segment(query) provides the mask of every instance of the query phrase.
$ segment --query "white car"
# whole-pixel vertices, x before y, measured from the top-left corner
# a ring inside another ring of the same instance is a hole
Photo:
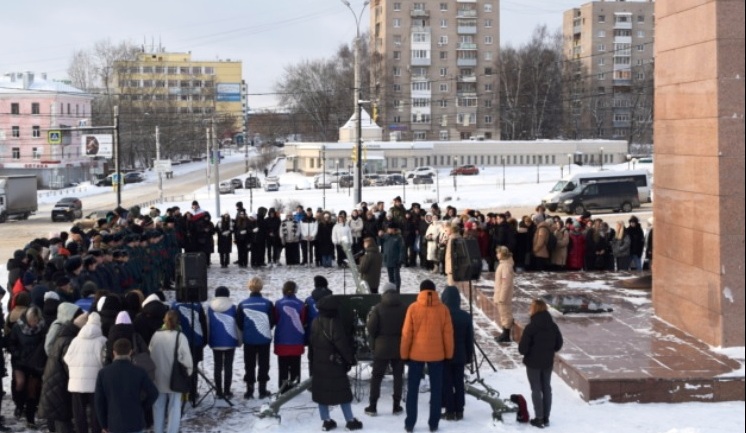
[[[278,191],[279,189],[279,184],[280,183],[275,180],[270,180],[270,178],[266,178],[264,183],[263,186],[264,191],[270,192],[271,191]]]
[[[421,176],[436,177],[437,174],[435,169],[430,166],[419,166],[413,170],[406,173],[406,178],[411,179],[417,176]]]
[[[219,183],[219,193],[222,194],[232,194],[235,192],[234,187],[231,181],[224,181]]]

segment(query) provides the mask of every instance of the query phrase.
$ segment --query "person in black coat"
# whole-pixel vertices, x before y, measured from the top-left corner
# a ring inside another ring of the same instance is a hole
[[[445,419],[458,421],[463,419],[465,400],[464,375],[465,366],[473,360],[474,354],[474,331],[472,319],[468,312],[461,310],[461,296],[459,290],[454,286],[447,286],[441,296],[442,302],[449,308],[454,332],[454,355],[452,359],[446,360],[443,371],[443,402],[446,409]]]
[[[96,414],[102,429],[110,433],[125,433],[144,430],[146,426],[145,413],[154,403],[158,396],[158,390],[143,369],[132,364],[130,357],[132,350],[131,342],[126,339],[119,339],[114,344],[115,359],[113,363],[100,370],[97,377],[94,397]]]
[[[145,299],[142,309],[135,319],[134,326],[137,333],[140,334],[148,345],[152,337],[162,326],[164,318],[169,309],[154,293]]]
[[[229,214],[225,212],[222,216],[216,228],[217,236],[217,244],[221,269],[222,268],[227,268],[230,263],[230,255],[232,251],[233,237],[233,225]]]
[[[254,234],[251,245],[251,267],[258,267],[265,265],[264,255],[266,240],[267,238],[264,226],[265,226],[264,222],[267,212],[267,208],[263,207],[259,207],[257,212],[255,222],[255,226],[252,231]]]
[[[335,223],[331,221],[331,215],[328,213],[324,213],[322,220],[317,219],[318,229],[317,228],[316,247],[316,257],[321,259],[321,265],[324,267],[331,267],[334,256],[334,245],[332,241],[332,231]]]
[[[353,397],[350,382],[347,372],[356,363],[350,326],[344,324],[338,313],[340,299],[334,295],[322,297],[316,304],[320,314],[313,323],[311,329],[310,345],[313,349],[313,355],[311,361],[313,377],[311,388],[313,401],[319,405],[319,411],[323,424],[322,429],[326,431],[336,427],[336,422],[330,418],[329,407],[333,405],[340,405],[346,421],[346,430],[358,430],[362,428],[362,423],[353,416],[351,405]]]
[[[548,427],[552,401],[552,392],[550,382],[553,368],[554,356],[563,346],[563,340],[561,332],[548,311],[547,303],[540,299],[535,299],[532,303],[530,309],[530,322],[524,329],[518,348],[520,354],[524,356],[523,362],[526,366],[527,374],[532,393],[532,400],[535,416],[530,422],[537,427]]]
[[[40,395],[42,374],[46,363],[46,355],[44,351],[45,331],[46,327],[41,310],[33,304],[22,314],[11,330],[8,344],[16,387],[21,390],[14,396],[16,405],[15,416],[19,417],[25,412],[27,428],[31,429],[36,427],[35,417]]]
[[[642,271],[642,256],[645,245],[645,233],[640,225],[639,220],[635,215],[629,218],[629,224],[626,230],[626,232],[630,239],[630,256],[632,268],[637,271]]]
[[[245,212],[243,210],[239,212],[234,224],[234,243],[236,244],[238,256],[238,261],[237,263],[239,267],[244,268],[248,267],[249,261],[249,251],[253,234],[254,224],[250,224],[250,221]]]
[[[268,262],[276,265],[278,263],[282,249],[280,234],[281,221],[274,208],[269,208],[267,215],[260,227],[260,231],[264,232],[266,236],[266,246],[267,260]]]
[[[75,315],[76,319],[64,325],[57,334],[49,352],[43,375],[43,379],[39,409],[39,417],[54,423],[55,433],[70,433],[74,431],[72,420],[73,415],[72,406],[72,397],[68,390],[69,373],[63,359],[72,339],[76,337],[80,329],[85,322],[82,309],[78,309]]]
[[[369,315],[366,326],[370,340],[372,341],[373,357],[372,373],[369,400],[369,406],[365,408],[365,414],[372,415],[377,415],[377,402],[380,396],[380,387],[387,367],[391,366],[394,381],[393,390],[393,413],[397,414],[403,411],[400,404],[402,396],[404,362],[400,356],[401,333],[406,315],[407,307],[401,300],[395,284],[389,282],[383,285],[384,291],[380,303],[373,307]]]

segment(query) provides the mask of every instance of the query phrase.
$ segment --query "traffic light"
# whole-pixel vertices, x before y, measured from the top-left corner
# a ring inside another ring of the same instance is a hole
[[[378,120],[378,108],[377,104],[374,103],[373,106],[373,115],[372,117],[374,122],[377,122]]]
[[[358,163],[357,162],[357,144],[354,144],[352,148],[351,159],[354,164]]]

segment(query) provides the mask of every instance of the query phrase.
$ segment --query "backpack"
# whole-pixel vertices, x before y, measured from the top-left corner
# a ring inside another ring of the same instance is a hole
[[[516,418],[517,422],[521,423],[525,423],[529,422],[530,418],[525,398],[520,394],[512,394],[510,397],[510,401],[517,405]]]
[[[547,248],[550,253],[551,253],[556,249],[557,245],[557,238],[554,233],[553,233],[548,229],[547,228],[548,233],[547,242]]]

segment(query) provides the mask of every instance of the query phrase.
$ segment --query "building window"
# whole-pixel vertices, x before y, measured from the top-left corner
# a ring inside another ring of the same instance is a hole
[[[192,74],[195,75],[201,75],[202,73],[202,67],[200,66],[196,66],[192,67]]]
[[[143,74],[152,74],[153,72],[153,67],[151,66],[143,66],[142,69]]]
[[[32,149],[32,157],[34,160],[38,160],[41,159],[41,151],[39,148],[35,147],[33,148]]]
[[[597,49],[600,52],[604,52],[606,51],[606,47],[605,44],[598,44]]]
[[[604,15],[598,15],[598,23],[605,23],[606,21],[606,16]]]
[[[439,41],[438,42],[439,46],[443,46],[448,44],[448,36],[444,35],[443,35],[439,37]]]
[[[12,126],[11,128],[12,134],[11,134],[13,138],[19,138],[20,136],[20,127],[18,126]]]
[[[14,115],[19,115],[20,113],[20,107],[19,103],[11,103],[11,114]]]
[[[140,81],[138,80],[129,80],[129,87],[136,88],[140,86]]]
[[[485,36],[484,40],[485,44],[493,44],[493,36]]]
[[[163,74],[165,69],[163,66],[157,66],[153,69],[155,70],[155,74]]]
[[[18,147],[13,147],[12,150],[12,159],[20,159],[20,148]]]
[[[393,51],[393,59],[396,60],[400,60],[401,58],[401,51]]]
[[[32,103],[31,106],[31,114],[37,115],[40,114],[40,104],[38,103]]]
[[[600,66],[604,66],[605,64],[605,58],[601,57],[598,60],[598,65]]]
[[[397,77],[401,76],[401,68],[399,67],[394,67],[393,70],[393,74],[396,78]]]
[[[491,19],[485,19],[484,22],[484,27],[487,28],[491,28],[493,25],[493,20]]]
[[[448,3],[442,2],[440,4],[440,11],[447,11],[448,9]]]
[[[443,67],[441,68],[440,69],[440,76],[443,77],[447,75],[448,69],[449,68]]]
[[[643,44],[639,44],[636,46],[636,50],[639,52],[644,52],[645,48],[645,45]]]
[[[430,50],[412,50],[412,59],[428,59],[430,54]]]
[[[32,127],[32,137],[34,138],[38,138],[41,136],[40,127],[41,126],[35,125],[33,126]]]
[[[488,100],[484,100],[484,107],[487,108],[492,108],[492,106],[493,104],[491,99],[486,99]]]
[[[396,92],[401,92],[401,85],[397,83],[396,83],[394,84],[393,85],[393,91]]]
[[[599,80],[605,80],[606,78],[606,74],[604,73],[599,73],[601,74],[597,74],[599,75],[597,76]]]
[[[190,68],[187,66],[181,66],[183,67],[179,67],[179,73],[184,75],[188,75],[190,72]]]
[[[449,138],[449,134],[447,130],[443,131],[440,131],[439,134],[439,140],[442,141],[447,141]],[[441,154],[441,166],[443,163],[443,157]]]
[[[493,116],[491,115],[485,115],[484,118],[484,123],[487,124],[492,124],[493,122]]]
[[[488,83],[484,85],[484,89],[489,92],[493,91],[493,85],[492,83]]]
[[[645,38],[645,31],[641,30],[640,29],[637,33],[637,37],[640,38]]]
[[[443,28],[447,28],[448,19],[441,19],[440,22],[440,27]]]
[[[401,19],[399,18],[394,18],[393,21],[393,26],[394,28],[398,28],[401,27]]]
[[[177,67],[173,66],[169,66],[168,68],[167,66],[167,74],[174,75],[178,73],[178,71]]]
[[[493,53],[490,51],[485,51],[484,54],[484,60],[487,61],[491,61],[493,57]]]
[[[606,31],[604,30],[599,30],[597,34],[597,35],[599,38],[603,38],[606,37]]]
[[[645,21],[645,16],[643,15],[638,15],[637,18],[637,22],[640,23],[644,23]]]
[[[448,92],[448,83],[440,83],[439,87],[440,91],[441,92],[446,93],[444,92]]]
[[[401,35],[394,35],[393,37],[393,41],[395,46],[401,46]]]
[[[143,80],[143,87],[153,87],[153,80]]]
[[[130,66],[128,69],[130,74],[139,74],[140,72],[140,67],[138,66]]]
[[[493,8],[491,3],[487,3],[485,4],[484,5],[484,12],[488,13],[492,12]]]
[[[440,108],[444,108],[448,107],[448,100],[442,99],[438,101],[438,105]]]
[[[396,123],[401,123],[401,116],[396,115],[398,116],[393,116],[393,122]]]
[[[204,73],[207,75],[214,75],[214,67],[206,66],[204,69]]]
[[[428,81],[424,82],[412,82],[411,84],[411,88],[413,92],[422,91],[430,91],[431,89],[431,83]]]
[[[446,60],[448,57],[448,52],[446,51],[440,51],[439,54],[439,59],[442,60]]]
[[[393,5],[393,10],[396,11],[401,11],[401,3],[399,2],[395,2]]]
[[[426,132],[424,131],[418,131],[414,132],[414,140],[426,140]]]

